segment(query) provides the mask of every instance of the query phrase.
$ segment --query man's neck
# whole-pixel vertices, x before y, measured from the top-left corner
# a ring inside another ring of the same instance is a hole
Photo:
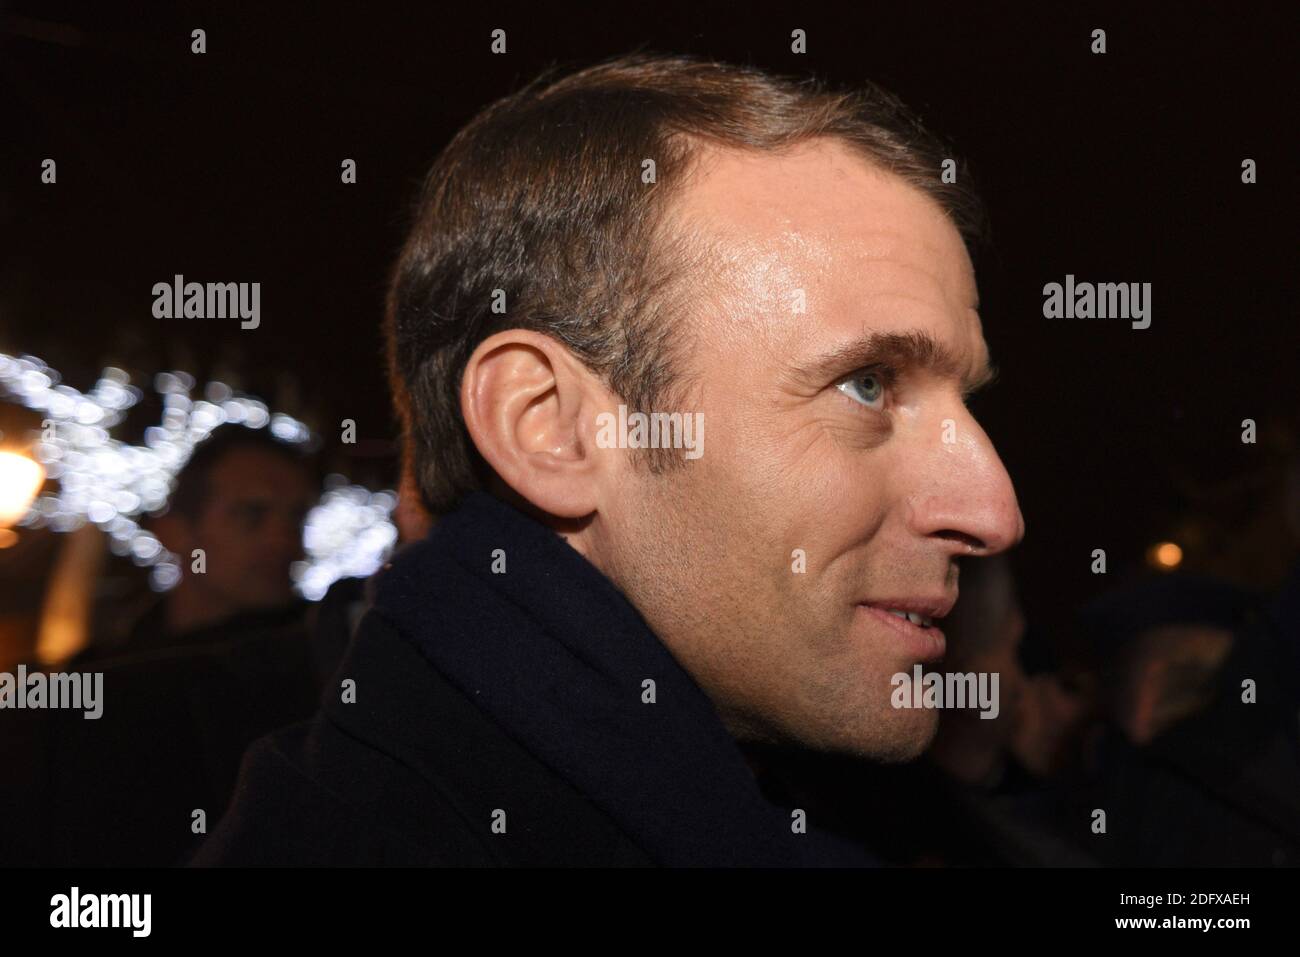
[[[164,625],[167,632],[176,634],[192,631],[221,621],[235,613],[236,609],[231,608],[228,603],[216,600],[197,589],[183,582],[166,598],[164,614]]]

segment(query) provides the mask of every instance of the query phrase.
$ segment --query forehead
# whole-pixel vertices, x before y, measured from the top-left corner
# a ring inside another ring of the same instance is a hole
[[[254,496],[279,499],[301,498],[309,492],[310,481],[306,469],[284,456],[267,450],[237,447],[230,450],[215,463],[210,473],[208,487],[210,498],[220,498]]]
[[[900,178],[872,166],[847,145],[823,138],[781,153],[704,149],[691,181],[676,201],[670,222],[704,240],[717,271],[705,284],[733,307],[725,311],[730,322],[760,323],[768,336],[804,343],[811,349],[869,330],[887,332],[920,329],[969,354],[982,352],[974,271],[960,235],[937,202]],[[793,306],[800,294],[806,301],[805,315]]]

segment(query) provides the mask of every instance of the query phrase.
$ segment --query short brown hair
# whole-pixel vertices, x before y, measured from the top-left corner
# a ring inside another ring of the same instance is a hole
[[[557,79],[553,70],[486,108],[453,138],[429,171],[416,206],[413,226],[394,270],[387,301],[386,332],[390,382],[404,434],[405,461],[431,513],[445,514],[468,490],[485,487],[491,473],[466,432],[459,404],[460,379],[473,350],[489,336],[508,327],[534,330],[560,341],[635,409],[654,409],[678,379],[676,323],[691,266],[700,265],[685,243],[662,242],[658,228],[701,143],[772,152],[823,136],[838,139],[935,199],[972,249],[984,232],[983,210],[964,169],[957,185],[942,182],[941,165],[951,154],[896,97],[873,85],[837,92],[819,82],[772,76],[759,70],[692,57],[637,54],[617,58]],[[642,183],[643,159],[655,161],[656,184]],[[505,292],[507,311],[492,311],[495,289]]]
[[[276,438],[267,429],[256,429],[234,424],[225,424],[218,427],[194,447],[190,456],[175,477],[175,483],[167,501],[167,512],[181,514],[193,522],[200,519],[213,494],[212,475],[231,453],[238,451],[259,451],[278,456],[299,468],[314,484],[320,480],[318,462],[305,446],[291,444]]]

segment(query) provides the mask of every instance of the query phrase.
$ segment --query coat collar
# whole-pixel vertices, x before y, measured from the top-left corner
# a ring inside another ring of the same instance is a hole
[[[375,607],[429,663],[537,758],[596,803],[659,863],[676,866],[863,864],[873,862],[855,849],[814,830],[793,833],[791,812],[768,801],[707,696],[656,637],[637,610],[607,578],[554,532],[490,494],[475,492],[437,525],[428,538],[401,553],[379,582]],[[653,681],[654,703],[645,699]]]

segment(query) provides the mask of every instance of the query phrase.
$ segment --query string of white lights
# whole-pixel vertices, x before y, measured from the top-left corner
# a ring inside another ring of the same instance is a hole
[[[178,475],[197,445],[223,424],[266,429],[278,440],[296,445],[315,441],[308,426],[286,414],[270,412],[264,401],[234,392],[224,382],[206,383],[201,400],[192,398],[195,380],[185,372],[161,372],[152,385],[163,401],[160,423],[145,428],[144,445],[136,446],[111,437],[110,431],[144,395],[122,369],[107,367],[87,394],[61,382],[59,374],[36,356],[0,354],[0,388],[28,408],[43,413],[44,420],[31,454],[59,486],[38,496],[19,524],[68,532],[91,522],[107,534],[110,550],[150,570],[150,585],[159,592],[172,588],[181,578],[179,559],[136,519],[164,507]],[[391,491],[374,492],[347,484],[343,476],[330,476],[320,502],[309,512],[304,524],[304,561],[295,564],[294,575],[299,590],[307,599],[320,600],[332,582],[344,576],[367,576],[383,566],[398,538],[390,517],[397,500]]]

